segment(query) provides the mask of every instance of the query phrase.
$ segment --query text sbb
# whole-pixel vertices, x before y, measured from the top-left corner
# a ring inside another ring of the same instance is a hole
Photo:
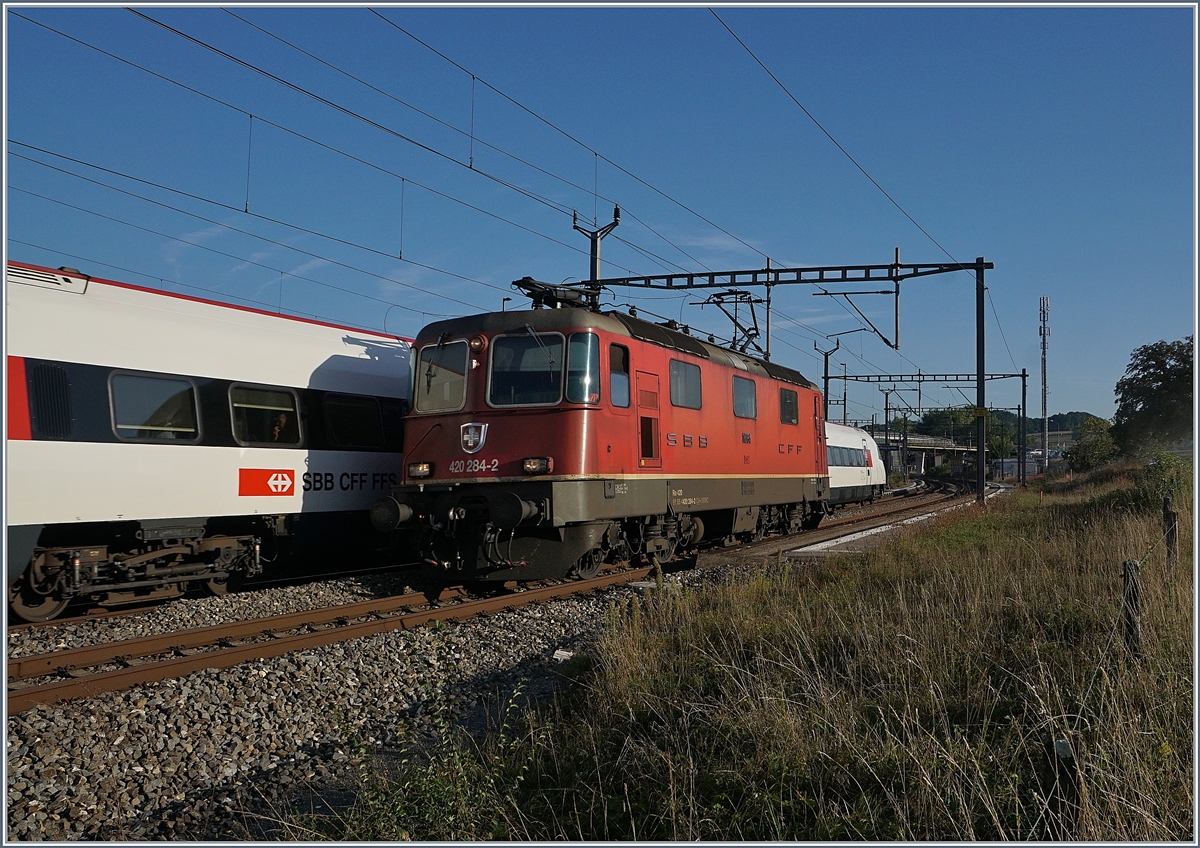
[[[387,490],[397,485],[399,481],[395,472],[305,472],[302,477],[302,487],[304,492],[331,491],[337,490],[346,491],[378,491]]]

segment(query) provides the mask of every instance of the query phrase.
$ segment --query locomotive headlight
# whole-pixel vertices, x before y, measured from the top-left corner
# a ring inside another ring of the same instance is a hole
[[[553,459],[549,457],[530,457],[523,460],[523,469],[524,473],[532,475],[548,473],[553,470]]]
[[[487,346],[487,340],[485,336],[481,335],[478,335],[471,338],[468,343],[469,345],[469,349],[474,353],[479,353],[485,350]]]
[[[421,462],[417,463],[410,463],[407,467],[408,476],[412,478],[423,478],[431,476],[433,468],[433,464],[428,462]]]

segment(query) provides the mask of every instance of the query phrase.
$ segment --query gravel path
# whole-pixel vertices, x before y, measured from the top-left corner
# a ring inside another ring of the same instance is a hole
[[[379,753],[394,750],[410,741],[397,736],[400,721],[427,728],[434,703],[448,704],[456,718],[477,731],[522,680],[531,697],[546,695],[559,685],[555,650],[581,651],[599,633],[611,604],[623,604],[638,590],[618,587],[586,597],[563,600],[431,629],[389,633],[220,670],[207,671],[135,689],[27,711],[7,720],[8,840],[143,839],[231,839],[262,831],[242,811],[271,818],[291,810],[311,811],[350,797],[356,774],[346,747],[355,736]],[[354,601],[404,590],[395,577],[382,576],[269,589],[220,598],[183,599],[135,616],[27,632],[8,640],[10,658],[107,639],[125,638]],[[683,576],[685,582],[705,579],[702,571]]]

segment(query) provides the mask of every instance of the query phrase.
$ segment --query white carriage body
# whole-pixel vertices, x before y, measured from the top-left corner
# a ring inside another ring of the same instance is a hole
[[[882,494],[886,486],[886,472],[877,444],[869,433],[860,429],[826,421],[825,425],[830,483],[830,496],[829,501],[832,506],[868,501]]]
[[[400,477],[399,436],[363,450],[314,436],[333,428],[313,419],[328,393],[368,409],[373,402],[383,421],[402,415],[410,392],[408,339],[88,277],[69,270],[54,270],[10,262],[6,269],[7,341],[7,427],[5,476],[10,578],[29,560],[28,542],[15,544],[14,529],[22,539],[36,538],[43,528],[63,524],[362,511]],[[116,418],[112,390],[113,374],[183,379],[193,385],[197,434],[185,443],[123,437]],[[240,392],[278,389],[293,397],[299,433],[293,445],[246,444],[235,436],[233,386]],[[38,410],[48,408],[30,368],[67,373],[71,405],[62,432],[39,433]],[[218,405],[221,391],[229,398],[223,409]]]

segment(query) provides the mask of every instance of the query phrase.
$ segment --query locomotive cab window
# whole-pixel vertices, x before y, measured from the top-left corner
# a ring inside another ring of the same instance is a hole
[[[120,439],[134,441],[170,441],[197,442],[200,436],[197,414],[196,390],[193,383],[186,379],[124,373],[114,373],[110,379],[110,399],[113,430]]]
[[[702,405],[701,374],[699,366],[673,359],[669,362],[670,393],[672,406],[696,409],[700,409]]]
[[[297,446],[301,441],[296,395],[287,389],[234,384],[230,389],[230,401],[234,436],[239,445],[276,446]]]
[[[524,333],[494,337],[491,349],[491,362],[489,380],[488,403],[493,406],[545,406],[557,404],[562,399],[563,335],[556,333],[536,333],[530,329]]]
[[[592,333],[575,333],[570,336],[568,348],[566,397],[568,401],[578,403],[598,403],[600,399],[600,346],[598,337]]]
[[[610,369],[609,388],[611,404],[615,407],[628,408],[630,404],[630,366],[629,351],[627,347],[616,344],[610,344]]]
[[[798,411],[798,393],[792,390],[780,388],[780,417],[781,423],[793,425],[797,425],[799,420]]]
[[[465,340],[442,342],[422,348],[414,370],[415,386],[415,408],[418,413],[452,411],[459,410],[465,405],[466,391],[466,378],[468,363],[468,345]]]
[[[756,410],[756,383],[750,379],[733,376],[733,410],[736,417],[753,419],[757,417]]]
[[[337,394],[327,394],[324,399],[325,416],[331,441],[338,447],[355,448],[383,448],[385,441],[382,418],[378,401],[375,397]]]

